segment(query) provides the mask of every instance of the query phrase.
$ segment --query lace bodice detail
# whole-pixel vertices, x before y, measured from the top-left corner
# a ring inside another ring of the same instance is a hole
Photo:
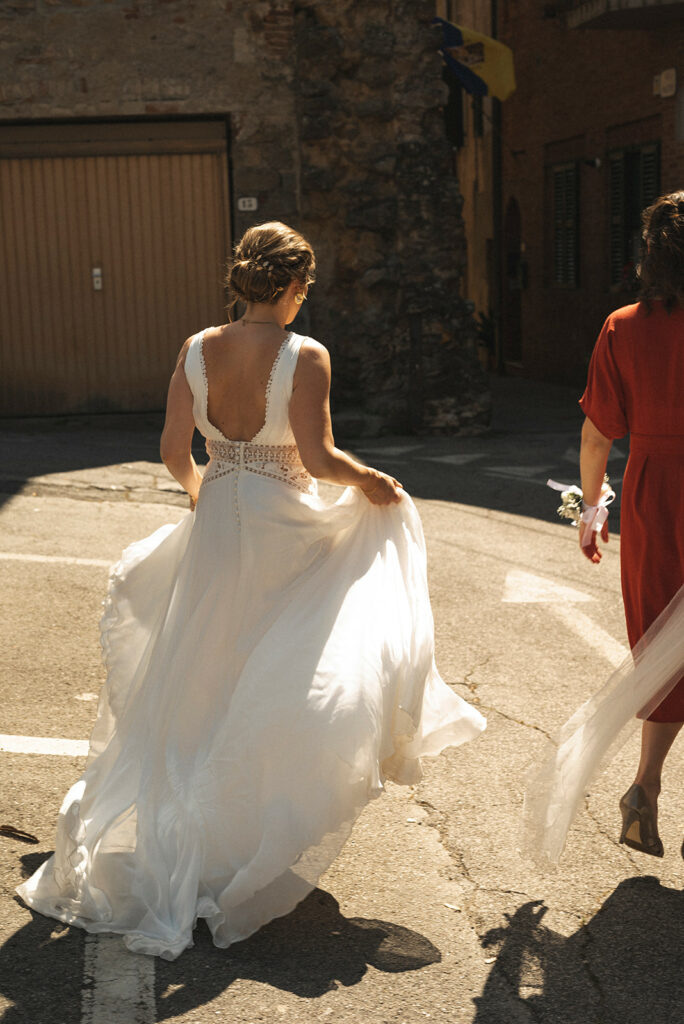
[[[206,449],[211,459],[204,476],[204,484],[241,469],[283,482],[305,493],[313,493],[315,489],[314,481],[303,465],[296,445],[266,445],[250,442],[219,441],[207,438]]]
[[[208,382],[202,347],[203,331],[190,342],[185,363],[186,378],[193,394],[193,413],[196,425],[205,438],[210,461],[205,472],[203,486],[223,477],[243,470],[284,483],[303,493],[312,494],[316,491],[315,482],[303,465],[289,422],[289,402],[292,392],[293,377],[303,337],[292,333],[286,337],[274,360],[266,389],[265,417],[263,426],[250,441],[237,441],[227,438],[208,420]]]

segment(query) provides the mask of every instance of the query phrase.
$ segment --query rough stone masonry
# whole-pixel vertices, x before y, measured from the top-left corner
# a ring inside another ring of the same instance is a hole
[[[476,360],[471,308],[459,288],[466,257],[460,194],[443,125],[444,92],[430,0],[227,0],[6,0],[0,7],[0,120],[5,123],[69,119],[160,118],[199,115],[225,116],[229,125],[233,194],[258,196],[258,220],[280,218],[303,230],[317,249],[320,277],[309,302],[309,330],[331,349],[335,376],[334,403],[344,435],[402,430],[437,432],[480,429],[489,419],[489,394]],[[234,232],[238,236],[256,216],[233,211]]]

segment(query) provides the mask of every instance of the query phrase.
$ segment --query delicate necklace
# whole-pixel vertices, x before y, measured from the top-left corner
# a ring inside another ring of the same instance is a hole
[[[279,327],[280,325],[275,322],[270,320],[268,321],[248,320],[242,316],[241,321],[244,325],[253,324],[268,325],[268,324]]]

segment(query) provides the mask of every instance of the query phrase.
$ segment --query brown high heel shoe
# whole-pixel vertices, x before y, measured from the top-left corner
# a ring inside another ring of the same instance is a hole
[[[623,822],[620,843],[638,851],[657,857],[663,857],[664,853],[663,845],[657,831],[654,812],[642,787],[635,783],[628,790],[620,800],[620,806]]]

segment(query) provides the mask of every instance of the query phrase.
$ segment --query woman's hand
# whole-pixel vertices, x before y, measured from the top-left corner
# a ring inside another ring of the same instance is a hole
[[[587,524],[580,521],[578,533],[579,537],[580,551],[592,562],[598,564],[603,556],[597,542],[599,533]],[[608,525],[606,520],[602,526],[600,532],[600,536],[604,543],[608,543],[609,539]],[[587,530],[592,530],[592,536],[586,546],[582,546],[582,542]]]
[[[367,484],[363,484],[360,488],[371,503],[378,505],[385,505],[399,502],[402,498],[403,490],[402,486],[395,478],[376,470],[370,470],[371,476]]]

